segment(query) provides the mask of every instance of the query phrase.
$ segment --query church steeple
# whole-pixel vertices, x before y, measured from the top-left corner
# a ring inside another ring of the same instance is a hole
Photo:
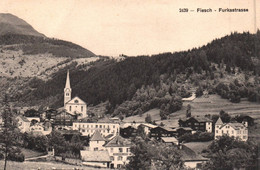
[[[71,92],[72,90],[70,84],[69,69],[67,72],[66,84],[64,90],[64,107],[66,103],[71,100]]]

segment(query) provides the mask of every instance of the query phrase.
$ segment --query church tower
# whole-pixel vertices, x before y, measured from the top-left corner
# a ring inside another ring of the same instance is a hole
[[[66,103],[71,100],[71,94],[72,90],[70,86],[69,69],[67,72],[66,84],[64,90],[64,107]]]

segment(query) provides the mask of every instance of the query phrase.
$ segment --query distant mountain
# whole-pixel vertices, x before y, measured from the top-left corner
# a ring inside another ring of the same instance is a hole
[[[41,37],[45,37],[45,35],[38,32],[30,25],[25,21],[19,18],[18,17],[8,13],[0,13],[0,35],[13,34],[29,35]]]
[[[53,38],[48,38],[43,34],[36,31],[33,27],[23,20],[11,14],[0,14],[0,76],[7,77],[30,77],[37,76],[38,78],[45,79],[51,74],[55,72],[59,69],[73,62],[80,64],[86,64],[98,58],[94,53],[74,43]]]

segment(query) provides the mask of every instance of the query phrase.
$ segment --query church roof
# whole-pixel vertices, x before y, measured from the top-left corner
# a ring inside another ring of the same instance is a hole
[[[98,130],[96,130],[90,139],[90,141],[107,141],[105,139]]]
[[[131,146],[131,142],[129,140],[125,139],[122,137],[118,135],[117,135],[108,142],[103,146],[106,147],[124,147]]]
[[[219,117],[216,123],[214,124],[223,124],[223,123],[220,117]]]
[[[71,103],[71,101],[76,100],[74,99],[78,100],[84,104],[85,104],[87,103],[80,98],[81,97],[76,96],[74,97],[70,100],[66,102],[66,104],[70,103],[71,104],[80,104],[78,103]],[[82,105],[81,103],[80,105]]]

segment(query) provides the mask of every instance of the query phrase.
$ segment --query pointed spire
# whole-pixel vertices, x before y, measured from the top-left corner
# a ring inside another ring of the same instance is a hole
[[[220,117],[219,117],[216,123],[216,125],[219,124],[217,125],[222,125],[223,123]]]
[[[69,70],[67,70],[67,76],[65,88],[66,88],[70,89],[71,87],[70,88],[70,83]]]

